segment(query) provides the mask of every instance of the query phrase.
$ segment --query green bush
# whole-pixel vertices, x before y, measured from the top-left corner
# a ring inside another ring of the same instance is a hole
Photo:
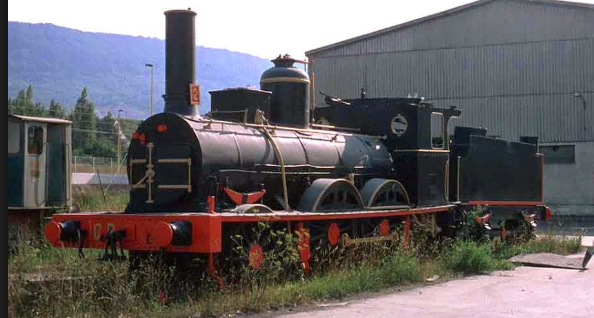
[[[443,257],[444,265],[453,272],[461,274],[477,274],[502,269],[511,269],[511,264],[505,262],[497,259],[494,256],[490,245],[482,244],[472,241],[459,240],[455,242],[453,246],[445,251],[442,257]]]
[[[544,235],[520,244],[502,243],[498,240],[494,242],[493,253],[499,259],[508,259],[516,255],[542,253],[550,253],[562,255],[568,255],[578,253],[582,248],[582,236],[566,236]]]

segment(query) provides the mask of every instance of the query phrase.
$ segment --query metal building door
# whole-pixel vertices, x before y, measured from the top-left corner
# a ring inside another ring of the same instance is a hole
[[[26,139],[25,182],[25,207],[30,208],[40,208],[45,206],[46,202],[46,173],[47,151],[47,125],[40,123],[27,123],[25,133]]]

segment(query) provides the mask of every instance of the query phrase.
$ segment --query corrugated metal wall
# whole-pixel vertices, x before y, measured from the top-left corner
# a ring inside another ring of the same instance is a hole
[[[456,105],[463,110],[462,118],[455,120],[452,124],[464,126],[479,126],[488,128],[489,135],[500,136],[505,139],[518,141],[520,136],[539,136],[541,142],[561,142],[594,140],[593,124],[594,112],[591,107],[584,110],[581,100],[574,98],[570,95],[537,96],[499,97],[490,98],[455,100],[457,99],[440,101],[442,105]],[[590,101],[594,101],[594,94],[590,93],[585,98]]]
[[[594,10],[561,6],[553,6],[511,1],[496,1],[491,3],[374,38],[310,56],[316,80],[316,89],[345,98],[357,98],[361,87],[366,88],[369,97],[394,97],[417,93],[441,106],[455,105],[463,110],[463,117],[458,123],[462,125],[487,126],[491,134],[517,140],[521,136],[538,135],[543,142],[594,140]],[[581,92],[589,103],[585,112],[581,100],[573,97],[574,92]]]
[[[392,32],[355,42],[323,52],[316,53],[316,57],[340,56],[442,48],[483,46],[487,45],[545,41],[563,39],[593,38],[594,34],[594,10],[568,6],[557,6],[542,4],[537,4],[526,1],[512,1],[499,0],[470,8],[454,14],[447,15]]]

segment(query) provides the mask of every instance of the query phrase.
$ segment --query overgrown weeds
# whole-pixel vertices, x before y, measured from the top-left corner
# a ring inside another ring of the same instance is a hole
[[[98,262],[99,253],[89,254],[87,259],[80,259],[75,250],[55,249],[30,239],[22,239],[18,254],[8,258],[8,309],[16,317],[212,317],[240,313],[252,313],[310,304],[321,301],[341,299],[364,292],[377,292],[390,287],[419,284],[431,277],[440,277],[442,281],[456,276],[509,269],[513,267],[506,259],[521,253],[549,252],[567,254],[580,251],[580,238],[549,236],[514,245],[498,241],[438,240],[433,238],[434,229],[425,228],[423,233],[413,233],[413,244],[406,248],[396,242],[386,242],[353,246],[326,247],[313,252],[313,273],[307,276],[303,273],[300,260],[299,237],[282,229],[275,229],[269,224],[263,223],[234,237],[235,249],[231,257],[236,264],[227,272],[225,289],[219,290],[216,283],[205,274],[184,274],[180,283],[176,269],[166,265],[160,266],[158,255],[154,255],[131,272],[129,262]],[[264,257],[258,269],[250,265],[250,250],[254,242],[263,247]],[[198,288],[183,288],[190,285]]]
[[[123,212],[129,201],[129,193],[120,191],[105,191],[105,197],[101,190],[96,190],[77,197],[76,204],[80,211],[91,212]]]
[[[534,238],[535,239],[518,244],[503,243],[499,240],[494,240],[493,245],[493,251],[495,256],[500,259],[508,259],[514,256],[523,254],[550,253],[564,255],[568,255],[578,253],[582,248],[582,235],[571,236],[545,235]]]
[[[504,260],[495,257],[491,248],[488,244],[483,244],[472,241],[463,241],[458,241],[444,252],[442,256],[443,262],[445,267],[455,273],[460,274],[477,274],[489,272],[496,270],[506,270],[514,268],[511,264]]]

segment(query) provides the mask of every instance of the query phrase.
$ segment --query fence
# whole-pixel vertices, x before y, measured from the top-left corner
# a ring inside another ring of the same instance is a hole
[[[115,175],[116,174],[126,174],[126,169],[125,165],[119,165],[116,158],[85,157],[74,156],[73,159],[72,173],[95,173]]]

